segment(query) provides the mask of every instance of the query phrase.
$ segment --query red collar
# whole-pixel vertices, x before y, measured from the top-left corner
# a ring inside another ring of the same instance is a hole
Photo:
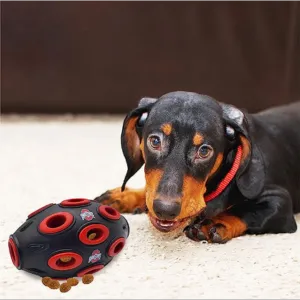
[[[229,184],[232,180],[236,174],[240,166],[242,154],[242,145],[238,146],[236,155],[232,166],[230,170],[219,184],[216,190],[212,192],[206,196],[204,197],[205,202],[208,202],[212,200],[221,194]]]

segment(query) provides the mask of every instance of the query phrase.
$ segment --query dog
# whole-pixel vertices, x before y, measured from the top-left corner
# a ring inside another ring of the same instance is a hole
[[[294,214],[300,211],[300,102],[273,108],[254,114],[250,114],[231,105],[219,102],[208,96],[190,92],[177,91],[166,94],[159,98],[142,98],[137,107],[128,114],[124,120],[121,138],[121,144],[128,168],[122,187],[108,191],[94,199],[103,204],[110,205],[124,213],[147,212],[152,225],[161,233],[183,232],[191,239],[195,241],[205,240],[212,243],[224,243],[234,238],[245,234],[292,233],[298,230]],[[144,165],[146,184],[145,189],[135,190],[126,188],[126,182]]]

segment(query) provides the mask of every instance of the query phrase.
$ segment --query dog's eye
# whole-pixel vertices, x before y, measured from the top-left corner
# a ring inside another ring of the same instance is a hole
[[[196,159],[206,159],[212,156],[213,152],[213,148],[211,146],[204,144],[201,146],[200,146],[196,154]]]
[[[159,137],[157,136],[153,136],[149,137],[149,143],[151,147],[155,150],[160,150],[161,146],[161,141]]]

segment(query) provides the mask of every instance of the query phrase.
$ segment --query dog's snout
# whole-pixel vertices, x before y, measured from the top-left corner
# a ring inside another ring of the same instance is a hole
[[[164,201],[159,199],[155,199],[153,203],[153,209],[158,218],[168,220],[172,220],[177,217],[180,213],[181,207],[180,203],[173,201]]]

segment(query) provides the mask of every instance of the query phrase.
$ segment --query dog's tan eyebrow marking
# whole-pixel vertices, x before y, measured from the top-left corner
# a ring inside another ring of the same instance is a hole
[[[194,135],[193,139],[193,143],[195,146],[199,146],[202,142],[203,140],[203,136],[199,133],[198,132]]]
[[[170,123],[166,123],[161,126],[161,130],[163,131],[165,135],[169,136],[171,134],[172,130],[172,125]]]

